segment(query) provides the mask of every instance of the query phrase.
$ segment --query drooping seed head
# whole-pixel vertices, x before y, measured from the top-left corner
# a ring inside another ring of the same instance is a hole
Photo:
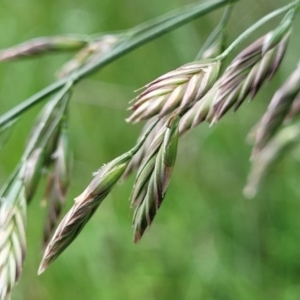
[[[22,163],[24,168],[23,177],[27,201],[31,201],[35,193],[37,187],[44,167],[48,165],[49,161],[52,161],[51,156],[54,150],[57,146],[59,134],[61,130],[61,120],[64,118],[65,108],[58,103],[55,98],[46,105],[38,117],[28,139],[25,151],[23,155]]]
[[[27,141],[27,146],[31,143],[32,139],[35,139],[34,143],[36,144],[40,143],[43,138],[53,123],[53,122],[57,116],[58,110],[59,112],[59,106],[57,102],[56,105],[53,101],[49,101],[43,108],[38,115],[30,132]]]
[[[68,36],[58,36],[56,37],[43,37],[34,39],[15,46],[11,48],[5,49],[0,51],[0,61],[5,61],[19,58],[23,57],[27,57],[36,55],[41,54],[48,51],[69,51],[76,50],[80,49],[86,45],[88,41],[85,39],[76,37]]]
[[[281,159],[286,156],[286,153],[294,146],[299,144],[300,140],[300,124],[298,123],[283,128],[275,134],[265,147],[263,148],[252,157],[251,162],[251,170],[248,176],[246,188],[245,186],[244,191],[244,195],[249,198],[254,197],[258,190],[259,186],[264,178],[269,174],[274,164]]]
[[[72,161],[72,156],[70,146],[70,141],[68,129],[64,126],[61,131],[57,147],[57,149],[54,154],[53,157],[55,160],[55,172],[56,176],[58,179],[59,185],[64,189],[62,190],[66,190],[68,185],[70,181],[70,176]]]
[[[138,168],[138,170],[132,191],[131,196],[131,207],[137,207],[142,199],[140,195],[144,193],[145,187],[147,190],[147,183],[154,169],[155,162],[157,154],[163,142],[166,129],[166,125],[161,127],[161,128],[153,139],[143,156],[142,160]]]
[[[254,154],[262,149],[276,132],[283,122],[290,110],[293,102],[296,98],[300,91],[300,63],[295,71],[291,75],[277,91],[274,95],[268,107],[267,111],[262,118],[258,126],[256,133],[256,137],[254,149]]]
[[[43,246],[46,246],[56,226],[58,221],[65,202],[67,192],[70,184],[72,163],[72,157],[69,142],[68,130],[64,127],[60,135],[56,150],[53,156],[54,161],[53,162],[54,168],[53,172],[49,175],[48,182],[45,193],[45,200],[48,204],[48,212],[46,217],[46,221],[44,229]]]
[[[75,198],[75,203],[58,226],[46,249],[40,265],[38,273],[41,274],[48,266],[51,263],[67,248],[77,236],[94,213],[101,203],[121,177],[125,171],[131,159],[139,150],[152,130],[156,123],[154,122],[145,133],[138,143],[131,150],[120,156],[101,168],[101,169],[94,174],[94,178],[81,195]]]
[[[9,299],[14,286],[18,281],[22,272],[26,249],[26,238],[25,234],[26,222],[26,203],[24,186],[21,178],[16,177],[7,188],[0,196],[0,299]]]
[[[135,123],[140,121],[145,120],[157,115],[163,117],[169,114],[178,108],[179,112],[189,107],[201,99],[215,82],[219,73],[220,65],[220,61],[212,60],[203,60],[205,61],[196,62],[185,65],[160,77],[147,85],[142,93],[134,99],[134,104],[129,108],[134,111],[126,121]]]
[[[58,139],[61,122],[66,112],[68,102],[71,94],[70,89],[71,85],[66,85],[63,89],[56,94],[44,107],[36,119],[35,124],[32,129],[29,135],[26,146],[25,152],[24,156],[29,156],[34,149],[40,146],[44,148],[45,154],[47,157],[52,154],[57,145],[57,141]]]
[[[281,37],[275,45],[271,49],[264,53],[264,47],[266,40],[266,35],[253,43],[239,54],[229,65],[220,79],[220,84],[218,92],[214,100],[212,105],[214,109],[214,117],[212,123],[218,121],[233,105],[236,111],[249,94],[252,99],[256,95],[262,85],[266,80],[270,80],[277,70],[285,54],[290,34],[290,31],[286,31]]]
[[[75,203],[60,223],[57,228],[45,251],[43,258],[40,265],[38,273],[40,274],[70,245],[80,232],[102,202],[123,174],[132,156],[131,154],[125,152],[125,154],[117,158],[103,167],[95,173],[94,178],[82,194],[75,198]]]
[[[149,152],[145,157],[137,175],[131,196],[131,200],[135,210],[133,219],[134,233],[134,241],[136,242],[140,240],[144,232],[151,224],[165,196],[172,172],[175,164],[177,152],[178,136],[179,136],[178,129],[179,118],[177,116],[175,119],[171,119],[165,129],[153,142],[152,147]]]
[[[26,198],[29,203],[32,199],[34,195],[40,179],[41,174],[45,159],[45,153],[43,149],[44,148],[37,148],[33,150],[33,151],[25,162],[24,171],[24,179],[23,177],[25,188]]]

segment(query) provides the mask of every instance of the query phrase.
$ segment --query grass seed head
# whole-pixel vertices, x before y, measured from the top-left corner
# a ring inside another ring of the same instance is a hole
[[[267,111],[262,118],[261,122],[259,124],[256,132],[256,136],[254,150],[254,154],[262,149],[276,132],[283,122],[286,117],[290,111],[293,103],[297,97],[300,92],[300,63],[295,71],[291,75],[277,91],[274,95],[268,107]]]
[[[72,158],[69,142],[69,137],[67,129],[63,128],[59,138],[57,148],[53,157],[54,161],[53,162],[54,168],[53,172],[49,175],[48,182],[45,193],[45,199],[48,204],[48,211],[44,229],[43,244],[44,248],[49,241],[49,240],[56,226],[63,208],[70,183],[71,178]]]
[[[55,37],[44,37],[33,39],[18,45],[11,48],[5,49],[0,51],[0,61],[6,61],[23,57],[33,56],[36,55],[41,54],[48,51],[68,51],[81,49],[83,47],[87,44],[87,40],[70,36],[59,36]]]
[[[244,194],[247,198],[251,198],[255,196],[263,179],[271,172],[272,168],[276,162],[281,160],[286,154],[289,150],[300,142],[300,124],[298,123],[286,127],[277,132],[264,148],[253,156],[251,160],[251,170],[248,176],[246,188],[245,186],[244,190]]]
[[[135,123],[140,121],[145,120],[157,115],[163,117],[169,114],[178,108],[180,112],[191,106],[202,98],[215,82],[219,73],[220,65],[220,61],[212,60],[203,60],[203,61],[191,63],[183,66],[160,77],[147,85],[142,93],[134,99],[134,104],[129,108],[134,111],[126,121]]]
[[[256,95],[262,85],[266,80],[270,80],[275,73],[279,66],[285,53],[290,33],[290,30],[277,41],[279,42],[266,52],[263,52],[266,36],[259,39],[242,51],[229,65],[220,79],[220,83],[219,88],[212,105],[214,112],[213,123],[217,122],[233,105],[236,109],[241,105],[249,94],[252,98]]]
[[[63,219],[58,226],[45,251],[38,272],[40,274],[70,245],[77,236],[94,213],[101,203],[124,173],[130,160],[131,160],[133,153],[129,151],[116,159],[105,165],[98,171],[94,174],[94,178],[81,195],[75,198],[75,203]]]
[[[32,199],[34,195],[39,182],[43,167],[45,159],[45,153],[43,149],[44,148],[37,148],[33,150],[28,159],[26,160],[24,170],[24,179],[23,177],[25,188],[26,198],[29,203]]]
[[[25,234],[26,220],[26,203],[24,186],[21,178],[16,177],[0,197],[0,299],[9,299],[14,286],[18,281],[22,272],[26,249],[26,238]]]
[[[136,242],[140,240],[144,232],[151,224],[165,196],[172,172],[176,161],[178,138],[179,134],[178,129],[179,121],[178,117],[173,118],[171,117],[164,131],[153,142],[152,148],[148,155],[146,155],[137,175],[134,186],[131,198],[135,210],[133,218],[134,236],[134,241]]]

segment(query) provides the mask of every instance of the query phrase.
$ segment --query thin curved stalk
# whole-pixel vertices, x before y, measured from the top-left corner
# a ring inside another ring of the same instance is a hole
[[[0,117],[0,128],[2,127],[12,120],[19,116],[24,112],[40,102],[45,98],[58,90],[71,80],[75,83],[92,73],[96,71],[120,57],[140,46],[168,32],[193,20],[227,4],[233,2],[233,0],[220,0],[216,1],[210,1],[192,6],[190,5],[186,8],[182,10],[172,17],[169,14],[165,19],[159,18],[159,20],[155,22],[146,23],[144,28],[137,26],[138,30],[134,28],[128,31],[128,38],[122,43],[117,46],[111,51],[99,58],[99,60],[95,61],[91,64],[87,64],[86,66],[69,76],[59,80],[48,86],[10,110]]]
[[[253,32],[270,20],[290,10],[291,9],[298,9],[300,5],[300,1],[298,0],[276,10],[265,16],[258,21],[242,33],[221,55],[219,55],[217,59],[223,60],[224,59],[233,51]]]
[[[224,31],[232,11],[233,7],[233,3],[230,3],[226,9],[219,24],[218,25],[212,32],[203,45],[197,55],[196,60],[199,60],[203,55],[203,54],[212,44],[221,32]]]

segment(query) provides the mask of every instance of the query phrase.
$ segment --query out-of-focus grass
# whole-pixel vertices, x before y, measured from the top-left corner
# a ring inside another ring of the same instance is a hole
[[[218,299],[226,300],[300,299],[299,270],[300,253],[298,245],[300,238],[299,163],[289,158],[277,167],[257,197],[251,201],[243,199],[242,192],[249,166],[250,147],[245,143],[245,135],[263,112],[272,94],[279,84],[292,69],[299,58],[299,17],[295,23],[295,31],[286,57],[280,71],[271,83],[263,88],[254,103],[244,105],[237,114],[229,113],[221,122],[211,129],[205,124],[180,140],[178,160],[167,196],[150,230],[138,245],[132,244],[131,215],[128,199],[133,181],[133,177],[112,192],[74,243],[42,276],[36,277],[36,271],[41,257],[40,242],[45,211],[39,206],[43,190],[29,208],[28,225],[28,253],[21,282],[14,292],[12,299],[40,300],[57,299]],[[125,56],[78,85],[75,90],[71,105],[71,135],[75,159],[73,177],[67,207],[71,206],[73,200],[90,181],[92,172],[133,145],[141,127],[124,123],[127,103],[133,96],[133,91],[159,75],[193,59],[205,38],[217,23],[222,12],[218,11],[171,33]],[[1,0],[0,21],[1,49],[37,36],[64,33],[93,33],[128,28],[190,2],[182,0],[81,1]],[[64,54],[0,65],[0,112],[2,113],[52,81],[52,75],[68,56]],[[24,115],[13,131],[12,137],[0,155],[0,180],[3,182],[19,158],[34,116],[39,111],[40,105]],[[229,37],[230,41],[257,19],[287,1],[251,1],[241,0],[231,18]],[[259,31],[250,41],[272,28],[274,21]]]

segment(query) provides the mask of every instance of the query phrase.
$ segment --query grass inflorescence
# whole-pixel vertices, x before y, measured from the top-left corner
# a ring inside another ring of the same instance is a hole
[[[299,1],[295,1],[266,15],[246,30],[226,48],[226,29],[235,0],[216,0],[184,8],[177,12],[122,32],[100,34],[96,36],[66,36],[38,38],[4,50],[0,51],[0,61],[33,57],[55,51],[76,51],[75,55],[57,72],[58,81],[18,105],[0,117],[0,134],[4,135],[29,108],[51,95],[36,120],[19,163],[0,191],[0,299],[8,299],[21,274],[26,252],[26,206],[33,200],[42,176],[47,176],[43,202],[47,208],[43,239],[44,254],[38,271],[40,275],[71,244],[88,222],[103,201],[120,180],[124,180],[133,172],[137,172],[130,198],[133,215],[134,242],[138,242],[152,223],[165,198],[176,161],[178,144],[181,136],[203,122],[214,125],[232,108],[236,111],[247,98],[254,99],[265,82],[270,81],[280,66],[285,55]],[[147,121],[135,146],[111,161],[98,170],[84,191],[74,199],[74,204],[59,222],[72,178],[72,155],[68,121],[70,101],[72,87],[85,77],[133,49],[167,32],[196,18],[228,4],[219,24],[205,42],[196,59],[160,76],[144,86],[143,90],[131,102],[131,114],[125,121],[133,123]],[[293,122],[299,114],[300,75],[299,66],[275,93],[265,114],[252,132],[253,149],[252,168],[244,194],[250,197],[256,193],[260,181],[274,162],[299,141],[299,122]],[[273,18],[283,13],[287,14],[277,27],[243,49],[239,47],[250,34]],[[239,53],[228,64],[225,59],[237,48]],[[2,148],[6,138],[0,140]]]

